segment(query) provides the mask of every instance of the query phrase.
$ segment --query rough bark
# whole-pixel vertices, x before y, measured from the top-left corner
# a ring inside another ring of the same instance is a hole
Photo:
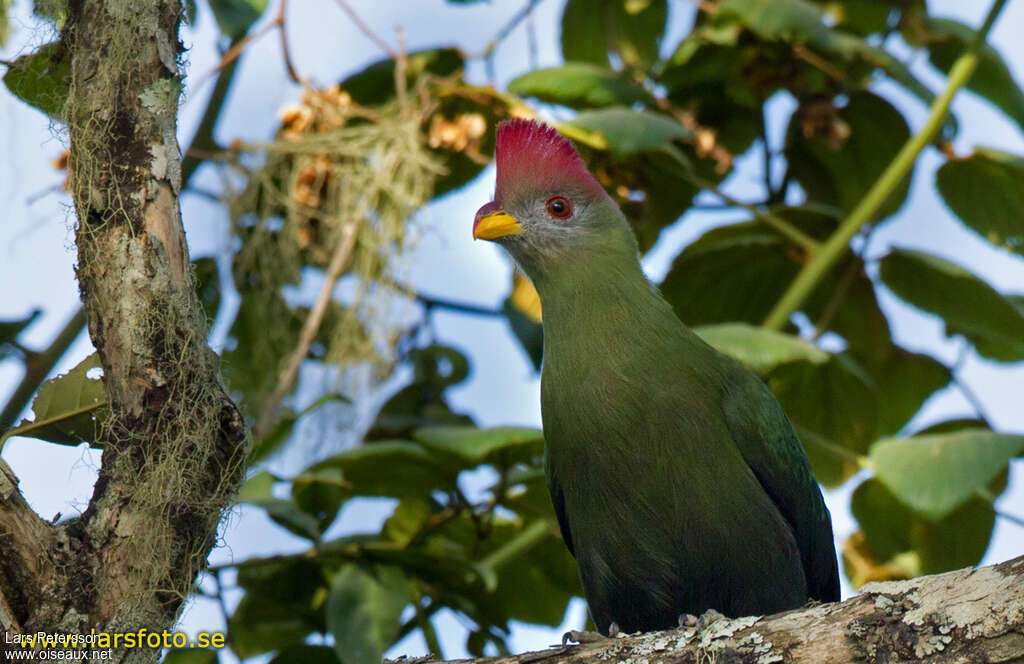
[[[844,602],[811,607],[769,616],[715,621],[700,630],[693,627],[604,640],[577,646],[560,647],[508,657],[461,661],[482,664],[525,664],[532,661],[547,664],[592,664],[608,662],[626,662],[638,664],[835,664],[855,662],[894,664],[927,662],[997,664],[1024,661],[1024,556],[992,567],[962,570],[904,581],[866,584],[860,594]]]
[[[0,472],[0,617],[6,630],[88,633],[91,628],[112,633],[170,628],[214,542],[217,525],[243,475],[246,441],[243,420],[219,381],[217,359],[206,344],[206,318],[195,294],[178,202],[181,185],[180,155],[175,132],[180,89],[178,30],[183,6],[180,0],[69,0],[67,25],[61,38],[71,65],[71,91],[65,113],[69,130],[71,187],[77,215],[78,278],[91,337],[101,359],[111,412],[100,438],[104,446],[101,470],[89,505],[81,518],[61,526],[40,521],[20,496],[13,473]],[[118,661],[155,660],[159,651],[137,650],[114,653]]]

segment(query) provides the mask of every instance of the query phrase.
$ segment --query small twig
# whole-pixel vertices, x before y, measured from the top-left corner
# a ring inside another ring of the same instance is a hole
[[[741,208],[749,212],[758,220],[768,225],[804,249],[809,255],[813,255],[819,248],[819,243],[808,235],[784,219],[768,211],[760,209],[735,198],[718,188],[715,184],[685,170],[681,170],[682,177],[698,187],[714,195],[733,206]]]
[[[996,516],[1004,519],[1020,527],[1024,527],[1024,518],[1019,517],[1015,515],[1009,514],[1001,511],[997,509],[993,506],[993,511]]]
[[[324,281],[316,301],[307,317],[300,335],[299,343],[293,351],[279,377],[273,393],[264,403],[260,418],[254,431],[257,441],[271,431],[277,420],[277,410],[286,393],[291,389],[302,363],[307,356],[319,330],[331,299],[334,288],[349,262],[363,219],[364,213],[360,212],[342,230],[330,262],[324,276]]]
[[[276,20],[249,34],[236,42],[222,55],[221,59],[213,69],[197,79],[193,91],[200,89],[208,79],[223,69],[237,60],[248,45],[257,40],[272,30],[279,26]]]
[[[295,69],[291,56],[286,33],[285,20],[285,13],[288,0],[281,0],[279,12],[274,22],[277,26],[279,31],[283,58],[286,70],[292,81],[298,84],[303,84]]]
[[[823,310],[810,340],[814,341],[820,338],[828,328],[832,321],[855,278],[859,272],[859,260],[851,260],[843,274],[838,285]]]
[[[472,315],[492,317],[497,317],[504,316],[504,312],[498,309],[493,309],[471,304],[443,300],[420,294],[416,294],[413,296],[429,310],[435,308],[440,308]]]
[[[397,60],[398,54],[362,20],[356,12],[351,7],[346,0],[335,0],[339,7],[343,10],[362,33],[373,42],[390,57]]]
[[[961,368],[969,356],[970,347],[970,343],[965,339],[964,343],[960,350],[957,360],[950,369],[953,383],[961,393],[974,410],[976,415],[980,418],[987,424],[991,421],[986,414],[982,401],[973,390],[962,379],[959,374]]]
[[[535,7],[539,4],[540,0],[529,0],[496,34],[488,43],[483,52],[478,57],[485,59],[490,58],[497,47],[522,21],[530,16]]]

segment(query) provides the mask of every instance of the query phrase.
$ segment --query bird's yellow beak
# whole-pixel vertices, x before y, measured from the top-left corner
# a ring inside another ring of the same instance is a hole
[[[494,240],[502,237],[522,234],[522,228],[514,217],[499,209],[479,217],[474,221],[473,232],[474,239]]]

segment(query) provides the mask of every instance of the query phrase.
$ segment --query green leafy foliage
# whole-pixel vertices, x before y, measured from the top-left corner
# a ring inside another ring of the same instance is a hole
[[[959,265],[935,256],[905,249],[894,249],[881,261],[880,274],[883,281],[896,295],[917,308],[938,315],[945,321],[947,334],[962,334],[973,343],[979,353],[997,361],[1018,361],[1024,359],[1024,315],[1011,300],[997,291],[984,281]]]
[[[12,61],[3,77],[4,83],[12,94],[55,120],[61,121],[64,107],[70,88],[70,69],[60,42],[56,41],[43,45],[33,53],[19,57]]]
[[[1001,151],[979,147],[969,158],[949,160],[936,172],[936,185],[947,205],[966,226],[994,244],[1024,256],[1024,220],[1018,212],[1024,208],[1024,159]]]
[[[510,92],[522,97],[532,97],[544,102],[556,103],[574,108],[595,108],[616,105],[629,105],[640,102],[653,102],[650,93],[621,74],[589,63],[571,61],[561,66],[531,71],[512,80],[508,87]]]
[[[383,654],[398,632],[400,615],[409,600],[402,571],[392,567],[378,567],[375,574],[371,574],[356,565],[346,565],[333,577],[327,601],[327,625],[335,640],[335,652],[343,664],[378,664]]]
[[[742,323],[724,323],[693,328],[695,332],[706,342],[718,350],[735,358],[752,371],[764,375],[780,365],[796,361],[805,361],[815,365],[819,365],[829,361],[829,354],[816,346],[798,337],[756,327]]]
[[[826,363],[820,366],[805,362],[785,364],[774,370],[769,377],[769,385],[797,429],[817,479],[827,487],[839,486],[858,469],[857,457],[866,453],[878,430],[878,397],[871,380],[848,355],[835,355]]]
[[[806,192],[809,200],[848,212],[856,206],[892,160],[910,134],[906,121],[889,102],[870,92],[860,92],[850,96],[848,103],[838,110],[830,104],[815,102],[800,109],[792,117],[787,135],[786,155],[790,170]],[[879,214],[879,218],[887,217],[900,208],[906,198],[909,187],[909,178],[891,196]]]
[[[951,433],[913,436],[909,438],[891,438],[878,441],[871,448],[870,457],[877,476],[902,502],[934,520],[941,519],[966,502],[987,485],[1007,464],[1009,460],[1024,451],[1024,436],[999,434],[987,430],[965,429]]]
[[[940,520],[931,520],[914,512],[898,500],[880,480],[870,479],[858,486],[851,500],[851,511],[865,534],[868,546],[878,560],[884,561],[906,552],[913,554],[913,567],[910,571],[915,574],[931,574],[977,564],[986,551],[994,523],[994,515],[990,505],[980,498],[973,498]]]
[[[658,47],[667,19],[667,0],[568,0],[564,8],[561,23],[561,42],[563,58],[567,61],[589,62],[601,66],[609,65],[609,53],[614,53],[626,67],[646,69],[657,60]]]
[[[611,107],[578,113],[569,125],[596,133],[615,157],[620,158],[631,154],[656,150],[671,150],[675,140],[691,137],[692,133],[673,120],[663,115],[645,111],[640,111],[620,106]]]
[[[1001,56],[993,47],[986,45],[981,49],[978,67],[966,86],[997,107],[1024,129],[1024,95]],[[975,30],[959,22],[943,18],[926,17],[908,23],[905,32],[912,44],[923,42],[931,64],[948,75],[956,59],[975,38]]]
[[[312,632],[325,633],[326,627],[323,612],[323,605],[327,590],[327,581],[322,567],[315,560],[286,557],[281,559],[246,563],[238,567],[238,585],[246,591],[229,622],[228,640],[233,651],[240,657],[247,657],[273,650],[280,650],[302,644],[306,636]]]
[[[91,375],[98,372],[100,367],[98,355],[93,353],[65,374],[46,381],[40,388],[32,405],[34,420],[22,420],[17,426],[0,435],[0,447],[11,436],[27,436],[55,443],[75,446],[83,442],[98,445],[98,432],[106,412],[106,396],[101,378]]]
[[[265,10],[267,5],[267,0],[210,0],[210,8],[213,12],[222,33],[233,38],[241,38],[259,18]]]
[[[218,660],[217,652],[213,650],[199,649],[179,649],[177,650],[170,650],[162,660],[163,664],[216,664]]]

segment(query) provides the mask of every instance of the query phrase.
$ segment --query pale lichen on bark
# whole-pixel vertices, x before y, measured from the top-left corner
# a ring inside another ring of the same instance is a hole
[[[622,664],[777,664],[843,664],[854,662],[893,664],[964,662],[1008,663],[1024,661],[1024,556],[989,568],[969,569],[909,580],[865,585],[860,594],[841,603],[812,606],[771,616],[716,620],[700,630],[694,627],[650,633],[487,660],[487,664],[593,664],[612,661]]]

